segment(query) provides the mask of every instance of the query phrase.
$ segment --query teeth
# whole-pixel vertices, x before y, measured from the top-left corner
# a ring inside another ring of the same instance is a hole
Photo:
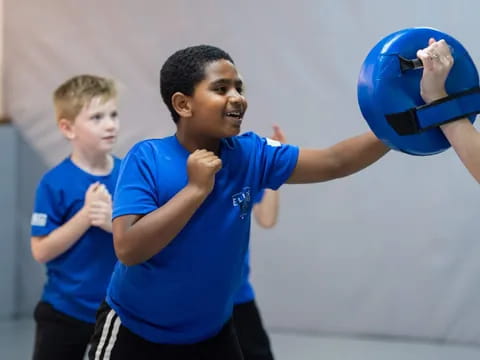
[[[231,112],[227,113],[227,116],[238,117],[242,116],[241,115],[240,113],[234,112]]]

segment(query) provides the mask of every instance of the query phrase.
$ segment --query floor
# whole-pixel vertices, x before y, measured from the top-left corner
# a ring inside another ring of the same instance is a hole
[[[272,333],[271,338],[277,360],[373,360],[480,360],[480,348],[437,344],[407,343],[395,341],[355,339],[332,337],[320,337],[280,333]],[[27,360],[31,358],[31,352],[34,326],[30,319],[0,322],[0,360]]]

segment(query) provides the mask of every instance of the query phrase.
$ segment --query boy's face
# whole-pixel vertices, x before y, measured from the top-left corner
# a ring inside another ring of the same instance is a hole
[[[73,123],[64,119],[60,120],[60,128],[64,135],[71,141],[73,146],[88,152],[108,153],[111,152],[117,138],[119,127],[118,113],[117,108],[116,99],[111,99],[103,103],[100,97],[93,98],[86,106],[85,105],[75,119]]]
[[[208,64],[205,69],[205,79],[198,83],[190,100],[191,106],[191,117],[188,121],[188,125],[190,129],[194,129],[196,134],[210,137],[219,138],[229,137],[237,135],[240,131],[242,120],[247,107],[247,102],[243,94],[243,83],[235,67],[231,62],[222,59]]]

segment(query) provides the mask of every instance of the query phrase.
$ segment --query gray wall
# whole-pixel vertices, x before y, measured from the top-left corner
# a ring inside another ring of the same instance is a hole
[[[0,227],[1,231],[0,252],[0,319],[7,319],[20,315],[30,315],[35,304],[38,300],[44,278],[44,268],[35,262],[30,254],[30,220],[36,184],[46,169],[45,163],[24,139],[13,125],[5,124],[0,126],[0,180]]]
[[[17,227],[16,226],[17,217],[15,212],[17,201],[17,164],[18,160],[17,151],[17,134],[12,125],[0,124],[0,154],[4,154],[0,158],[0,227],[1,231],[0,242],[0,252],[1,256],[0,265],[0,305],[0,319],[11,317],[15,311],[16,287],[16,249],[15,245]]]
[[[0,125],[0,180],[0,227],[1,231],[0,252],[0,319],[6,319],[21,315],[31,315],[32,310],[39,297],[44,278],[44,268],[35,262],[30,254],[30,221],[36,184],[46,169],[44,162],[23,138],[14,125]]]
[[[30,244],[30,222],[35,192],[37,184],[43,174],[47,169],[45,162],[39,155],[23,137],[19,136],[18,148],[17,185],[18,192],[17,215],[16,248],[17,255],[15,259],[17,260],[16,269],[16,292],[15,313],[20,316],[24,315],[31,316],[34,306],[39,300],[42,288],[45,278],[45,268],[36,262],[31,255]]]
[[[356,103],[356,81],[361,63],[371,47],[386,34],[405,27],[426,25],[438,28],[460,39],[477,62],[480,52],[475,26],[480,8],[478,1],[397,2],[356,0],[282,2],[278,1],[141,1],[6,0],[5,77],[6,109],[28,143],[36,151],[27,150],[21,163],[20,214],[20,289],[18,303],[22,312],[29,312],[38,295],[42,278],[38,268],[32,264],[28,244],[28,220],[35,182],[43,166],[33,155],[38,153],[50,167],[68,153],[68,147],[55,128],[50,96],[52,90],[67,77],[80,73],[90,72],[113,76],[122,83],[121,113],[123,130],[117,153],[122,154],[136,141],[142,138],[172,134],[174,128],[158,93],[158,70],[171,51],[191,44],[209,43],[223,47],[231,53],[246,81],[250,105],[244,129],[268,134],[272,123],[280,123],[292,144],[323,147],[349,136],[368,130]],[[437,156],[422,158],[393,153],[367,170],[349,178],[317,185],[283,187],[280,223],[274,230],[263,231],[255,227],[253,233],[253,277],[266,322],[271,327],[298,331],[425,338],[473,343],[480,343],[480,287],[480,246],[478,240],[478,188],[451,150]]]

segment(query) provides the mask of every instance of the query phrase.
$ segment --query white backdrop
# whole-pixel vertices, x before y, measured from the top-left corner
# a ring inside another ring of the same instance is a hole
[[[402,28],[414,26],[432,26],[449,33],[462,41],[477,63],[480,56],[477,25],[480,3],[476,1],[435,1],[299,0],[295,2],[208,0],[143,1],[5,0],[5,108],[28,141],[50,166],[67,155],[68,147],[55,128],[51,99],[52,90],[68,77],[81,73],[94,73],[114,77],[122,84],[121,105],[122,132],[117,151],[121,156],[139,139],[170,135],[175,129],[159,94],[158,73],[163,61],[175,50],[193,44],[206,43],[219,46],[231,53],[246,81],[249,106],[244,129],[268,134],[273,123],[281,124],[291,143],[307,146],[325,146],[368,129],[360,114],[356,100],[356,81],[361,63],[371,47],[385,35]],[[271,327],[307,332],[419,337],[463,342],[480,343],[480,247],[476,214],[478,207],[478,188],[451,150],[433,157],[413,157],[394,152],[367,170],[349,178],[324,184],[283,187],[280,222],[275,229],[267,231],[254,228],[252,239],[254,279],[260,304],[267,324]],[[29,274],[25,272],[23,281],[28,282]]]

